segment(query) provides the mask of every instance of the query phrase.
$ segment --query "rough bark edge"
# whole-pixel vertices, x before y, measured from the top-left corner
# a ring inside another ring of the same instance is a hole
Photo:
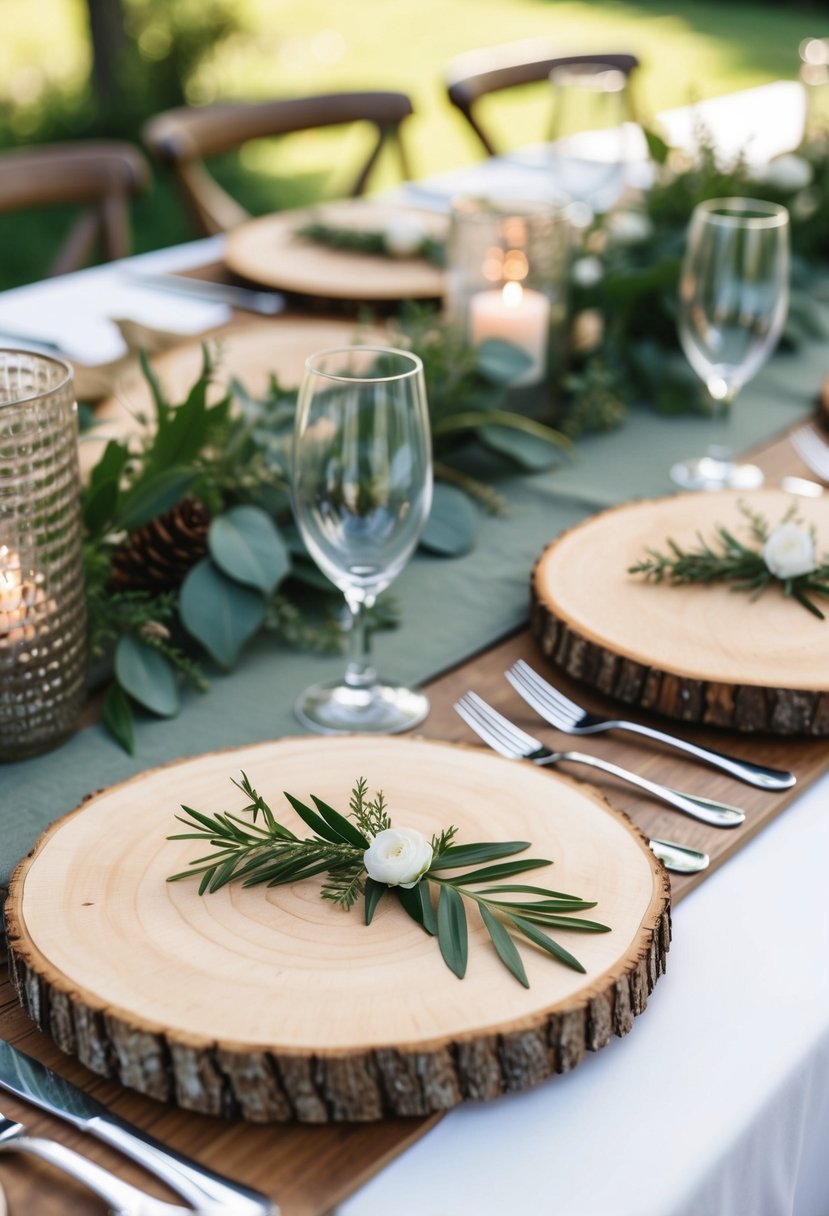
[[[40,1030],[49,1034],[61,1050],[78,1058],[90,1070],[154,1098],[200,1113],[259,1122],[368,1122],[382,1118],[424,1116],[445,1111],[467,1099],[486,1100],[531,1088],[555,1074],[572,1070],[586,1054],[629,1032],[665,969],[671,937],[670,882],[667,872],[651,853],[645,836],[626,814],[613,807],[599,791],[590,788],[591,795],[636,835],[652,866],[654,891],[636,938],[619,965],[608,970],[585,987],[582,997],[517,1024],[506,1033],[487,1033],[425,1045],[421,1050],[378,1048],[370,1051],[313,1056],[275,1052],[258,1045],[237,1046],[175,1034],[153,1025],[142,1025],[82,992],[48,962],[27,935],[21,908],[26,872],[51,835],[64,820],[80,812],[89,799],[47,829],[12,875],[5,912],[10,978],[22,1007]]]
[[[20,1002],[39,1029],[50,1034],[58,1046],[93,1071],[147,1095],[199,1113],[264,1122],[365,1122],[387,1117],[423,1116],[448,1109],[467,1099],[488,1100],[531,1088],[555,1074],[573,1070],[587,1052],[599,1050],[615,1035],[625,1035],[644,1008],[659,977],[664,973],[671,934],[670,910],[667,898],[654,926],[640,932],[639,950],[623,975],[606,975],[598,989],[577,1004],[545,1016],[539,1024],[517,1031],[448,1043],[433,1051],[374,1050],[345,1056],[303,1057],[258,1050],[231,1050],[216,1043],[192,1044],[167,1033],[143,1031],[114,1012],[90,1007],[74,993],[35,967],[21,945],[13,914],[9,914],[10,972]]]
[[[829,693],[696,679],[642,663],[637,660],[612,651],[583,635],[568,621],[557,615],[538,590],[537,576],[541,558],[532,571],[530,631],[545,656],[568,675],[607,695],[634,707],[692,724],[720,727],[745,733],[762,733],[786,736],[829,736]]]

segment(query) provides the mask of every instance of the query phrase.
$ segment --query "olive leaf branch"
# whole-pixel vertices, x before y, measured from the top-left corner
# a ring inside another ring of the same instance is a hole
[[[429,935],[436,936],[443,960],[459,979],[465,975],[468,959],[467,901],[476,906],[499,960],[524,987],[530,986],[515,940],[516,934],[570,968],[584,973],[583,964],[542,929],[564,929],[592,933],[609,931],[608,926],[572,915],[596,905],[572,894],[504,881],[552,864],[546,859],[532,858],[504,861],[530,848],[528,841],[454,843],[458,830],[452,825],[431,838],[431,862],[410,888],[378,882],[366,872],[365,855],[375,837],[392,826],[382,791],[369,799],[366,779],[359,777],[351,793],[347,817],[313,794],[308,805],[286,791],[285,798],[314,835],[302,839],[280,822],[244,772],[234,784],[249,800],[240,812],[203,813],[185,805],[176,817],[188,830],[169,836],[169,840],[198,840],[213,850],[192,860],[188,868],[169,877],[171,882],[199,876],[199,895],[216,892],[231,882],[274,887],[325,874],[320,896],[348,910],[363,896],[365,925],[369,925],[383,896],[393,892],[406,913]]]

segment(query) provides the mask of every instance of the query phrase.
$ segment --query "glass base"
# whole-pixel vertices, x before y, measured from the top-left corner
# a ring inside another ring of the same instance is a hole
[[[715,490],[727,488],[747,490],[759,488],[764,483],[764,475],[758,467],[750,464],[739,464],[727,459],[720,459],[710,455],[676,463],[670,470],[671,480],[678,486],[686,490]]]
[[[421,691],[403,686],[391,686],[378,683],[364,689],[352,687],[339,682],[314,685],[303,692],[294,704],[294,712],[300,723],[315,732],[325,734],[361,733],[390,734],[401,733],[414,727],[425,719],[430,709],[428,698]]]

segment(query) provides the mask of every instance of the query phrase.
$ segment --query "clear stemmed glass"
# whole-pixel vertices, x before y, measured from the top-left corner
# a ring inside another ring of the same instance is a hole
[[[299,531],[312,558],[326,576],[343,592],[351,615],[350,650],[344,680],[309,687],[296,702],[295,713],[303,724],[320,733],[355,731],[397,733],[418,724],[428,713],[428,701],[420,690],[380,682],[370,662],[366,615],[379,595],[403,569],[416,546],[430,510],[432,490],[431,439],[422,363],[416,355],[392,348],[347,347],[322,351],[308,358],[298,401],[295,429],[292,486],[293,509]]]
[[[742,387],[756,374],[771,354],[782,331],[788,307],[789,260],[789,216],[785,207],[766,201],[741,198],[712,199],[697,205],[692,215],[679,285],[678,328],[680,343],[692,367],[705,384],[714,404],[714,415],[722,418]],[[762,474],[756,466],[735,463],[726,447],[710,447],[706,455],[676,463],[671,470],[671,479],[684,489],[754,488],[762,484]]]
[[[632,110],[626,77],[620,70],[601,64],[560,65],[551,71],[549,78],[553,93],[553,109],[549,154],[556,183],[571,199],[575,226],[588,226],[594,214],[607,212],[617,201],[624,188],[627,164],[632,154]]]

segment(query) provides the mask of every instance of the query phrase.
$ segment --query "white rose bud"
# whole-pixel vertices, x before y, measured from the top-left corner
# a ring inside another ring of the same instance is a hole
[[[386,250],[393,257],[408,257],[417,255],[426,237],[425,231],[420,221],[414,216],[404,213],[390,218],[383,227],[383,239]]]
[[[767,567],[774,576],[784,580],[813,572],[816,568],[814,539],[809,531],[794,522],[779,524],[769,535],[763,549],[763,557]]]
[[[585,256],[576,259],[572,264],[571,273],[573,281],[580,287],[587,288],[594,286],[601,280],[604,274],[604,268],[600,258],[593,256]]]
[[[411,889],[429,868],[433,859],[432,847],[417,830],[404,828],[389,828],[377,834],[364,854],[364,864],[369,877],[379,883]]]

